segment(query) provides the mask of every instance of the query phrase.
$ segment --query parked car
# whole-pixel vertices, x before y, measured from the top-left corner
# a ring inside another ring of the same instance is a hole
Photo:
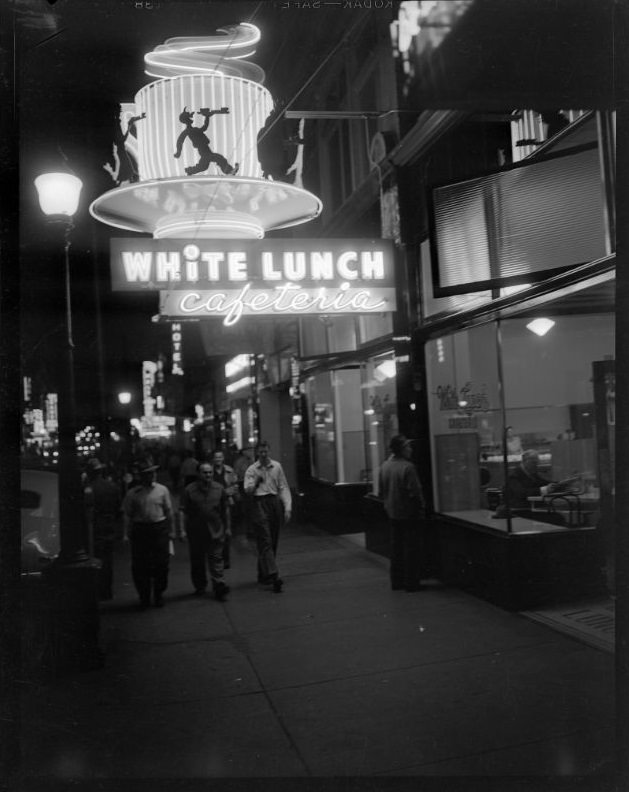
[[[50,470],[21,470],[21,572],[39,572],[58,555],[60,547],[59,518],[58,474]]]

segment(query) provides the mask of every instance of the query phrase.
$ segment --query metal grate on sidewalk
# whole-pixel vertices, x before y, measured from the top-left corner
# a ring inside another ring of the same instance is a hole
[[[534,611],[522,611],[521,615],[551,628],[601,650],[613,653],[615,648],[615,604],[612,599],[593,602],[567,604]]]

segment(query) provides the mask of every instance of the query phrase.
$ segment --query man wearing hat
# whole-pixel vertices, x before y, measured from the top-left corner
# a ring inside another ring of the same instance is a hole
[[[421,562],[421,521],[425,516],[425,505],[421,484],[412,460],[412,444],[403,434],[392,436],[389,446],[392,455],[381,466],[378,477],[379,490],[390,525],[391,537],[390,581],[392,590],[404,589],[411,592],[420,590]]]
[[[84,498],[91,551],[101,562],[98,578],[98,592],[100,600],[110,600],[113,596],[113,548],[117,522],[119,518],[121,502],[120,493],[114,482],[104,476],[105,466],[98,458],[90,458],[87,462],[87,484],[84,490]]]
[[[140,484],[131,488],[127,493],[123,502],[123,541],[131,540],[131,555],[132,575],[142,608],[150,607],[152,593],[154,606],[162,607],[164,603],[163,594],[168,584],[169,560],[169,539],[172,523],[172,505],[169,491],[167,487],[156,482],[155,472],[159,467],[153,464],[151,459],[143,459],[138,465]]]

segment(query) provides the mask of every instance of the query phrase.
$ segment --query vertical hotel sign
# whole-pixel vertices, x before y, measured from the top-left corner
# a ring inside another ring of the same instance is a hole
[[[173,322],[171,329],[172,351],[172,362],[171,373],[174,375],[183,375],[182,360],[182,330],[181,323],[177,322]]]
[[[392,312],[396,309],[393,242],[389,239],[332,239],[196,240],[172,239],[156,240],[124,238],[111,240],[112,290],[160,291],[160,315],[175,320],[188,319],[221,318],[226,326],[234,325],[242,316],[270,315],[279,316],[317,314],[362,314]]]

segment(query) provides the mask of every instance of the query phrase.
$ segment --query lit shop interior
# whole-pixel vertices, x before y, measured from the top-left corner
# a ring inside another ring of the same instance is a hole
[[[491,306],[495,310],[476,309],[467,325],[450,321],[445,333],[432,332],[425,348],[435,511],[508,532],[593,527],[601,520],[601,498],[614,494],[608,471],[613,456],[614,344],[614,262],[609,233],[609,214],[601,168],[605,139],[593,116],[584,115],[542,159],[474,179],[434,187],[432,194],[432,249],[422,251],[430,265],[424,272],[425,313],[436,313],[446,301]],[[537,452],[537,475],[557,484],[550,492],[530,494],[518,504],[506,483],[526,452]]]
[[[361,351],[371,340],[389,336],[391,329],[391,313],[357,317],[328,317],[301,321],[301,355],[311,361],[326,350],[324,370],[311,373],[303,382],[308,430],[310,470],[313,478],[339,486],[375,484],[379,467],[388,454],[388,445],[392,436],[398,432],[398,415],[396,389],[396,366],[392,348],[371,355]],[[344,356],[334,368],[330,367],[335,355]]]
[[[607,475],[613,454],[614,396],[613,391],[614,317],[612,312],[569,314],[562,312],[563,305],[578,300],[595,307],[605,286],[547,304],[543,317],[519,316],[476,327],[430,341],[426,346],[435,510],[441,513],[504,531],[561,530],[596,526],[600,519],[601,484],[613,494]],[[561,482],[553,496],[529,496],[528,508],[508,501],[509,491],[503,492],[505,480],[528,449],[538,454],[538,474],[549,481]],[[612,281],[605,289],[613,296]]]

